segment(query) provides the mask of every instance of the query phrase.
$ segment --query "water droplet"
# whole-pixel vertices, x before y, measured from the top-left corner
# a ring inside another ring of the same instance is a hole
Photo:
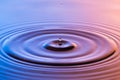
[[[59,38],[59,39],[51,41],[46,44],[45,45],[44,47],[49,50],[56,51],[68,51],[73,49],[74,47],[75,49],[75,44],[74,44],[71,42],[64,40],[61,38]]]

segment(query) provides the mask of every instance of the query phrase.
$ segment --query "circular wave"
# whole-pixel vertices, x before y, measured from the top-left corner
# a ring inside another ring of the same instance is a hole
[[[79,25],[73,24],[29,24],[31,25],[16,26],[11,27],[13,28],[7,27],[10,29],[4,29],[4,31],[0,33],[0,47],[1,59],[0,61],[2,62],[1,69],[1,74],[4,75],[8,75],[2,80],[42,80],[40,79],[49,80],[103,80],[118,80],[120,79],[119,74],[120,76],[120,47],[119,42],[120,38],[118,34],[115,29],[108,29],[108,27],[88,24],[83,24]]]

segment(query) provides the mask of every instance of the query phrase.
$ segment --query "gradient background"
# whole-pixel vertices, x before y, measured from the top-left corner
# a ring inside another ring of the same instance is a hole
[[[43,23],[82,23],[80,22],[87,23],[98,24],[103,25],[114,25],[114,27],[120,28],[120,0],[0,0],[0,30],[1,30],[6,27],[4,26],[11,25],[29,23],[34,23],[38,22]],[[7,76],[2,76],[5,77]],[[113,26],[109,26],[111,27]],[[7,78],[6,80],[8,80]]]
[[[71,23],[75,23],[84,22],[91,23],[115,25],[120,25],[120,0],[0,0],[0,25],[18,24],[24,23],[41,22],[47,23],[50,22],[58,22]]]

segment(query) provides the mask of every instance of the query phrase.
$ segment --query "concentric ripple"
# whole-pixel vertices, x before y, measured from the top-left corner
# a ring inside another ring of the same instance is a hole
[[[119,74],[120,76],[120,46],[119,42],[120,38],[116,29],[106,29],[109,27],[87,24],[79,24],[81,25],[73,24],[31,24],[27,25],[17,26],[7,29],[4,29],[4,31],[0,33],[0,53],[2,65],[0,66],[1,68],[1,74],[3,75],[7,75],[6,77],[2,76],[1,76],[3,80],[56,80],[118,80],[120,79]]]

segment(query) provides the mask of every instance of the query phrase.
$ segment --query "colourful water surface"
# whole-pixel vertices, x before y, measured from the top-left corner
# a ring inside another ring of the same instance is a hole
[[[19,1],[15,0],[1,0],[0,3],[0,80],[120,80],[120,40],[120,0],[64,0],[66,1],[60,0],[23,0]]]

